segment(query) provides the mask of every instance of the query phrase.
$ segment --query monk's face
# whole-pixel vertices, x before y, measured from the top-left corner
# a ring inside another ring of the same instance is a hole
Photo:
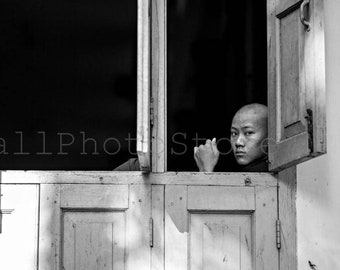
[[[256,160],[264,157],[266,154],[267,148],[266,150],[265,140],[267,137],[267,120],[266,115],[249,110],[249,111],[238,112],[234,117],[232,122],[231,131],[231,138],[230,136],[233,152],[236,160],[239,165],[247,165]]]

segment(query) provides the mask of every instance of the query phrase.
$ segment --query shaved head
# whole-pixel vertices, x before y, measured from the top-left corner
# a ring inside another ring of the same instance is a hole
[[[267,106],[262,104],[254,103],[253,104],[249,104],[242,107],[238,110],[233,119],[231,129],[231,141],[233,150],[237,163],[241,165],[247,165],[252,162],[265,156],[266,156],[266,147],[264,143],[267,136],[268,111]]]
[[[237,120],[249,120],[253,121],[254,124],[259,125],[266,129],[267,130],[268,115],[268,111],[267,106],[257,103],[252,103],[254,104],[249,104],[242,107],[237,111],[233,119],[233,122]]]

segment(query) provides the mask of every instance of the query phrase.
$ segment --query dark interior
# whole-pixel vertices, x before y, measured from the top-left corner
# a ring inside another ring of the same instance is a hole
[[[218,0],[214,1],[202,0],[191,0],[179,1],[168,1],[168,130],[168,171],[193,171],[197,170],[193,155],[193,149],[197,141],[200,145],[207,139],[217,138],[219,150],[221,154],[216,171],[238,171],[228,142],[230,125],[233,115],[243,105],[255,102],[267,104],[267,65],[266,24],[266,1],[234,1]]]
[[[0,136],[8,154],[0,154],[0,169],[110,170],[130,156],[127,137],[135,138],[136,128],[136,104],[137,0],[100,0],[96,1],[84,0],[30,0],[26,1],[16,0],[6,0],[1,3],[0,16],[0,89],[1,93],[0,120],[1,125]],[[135,141],[131,140],[131,151],[133,155]],[[66,145],[60,149],[61,143]],[[97,149],[93,148],[96,142]]]
[[[73,170],[111,170],[131,157],[135,157],[136,113],[137,23],[137,0],[96,1],[82,0],[31,0],[27,1],[3,0],[0,11],[0,95],[0,169]],[[231,119],[236,110],[244,104],[255,102],[266,103],[266,47],[266,1],[188,0],[168,0],[167,16],[168,44],[168,171],[196,171],[193,156],[196,133],[198,138],[228,138]],[[238,170],[230,153],[222,156],[216,170],[223,171]],[[218,145],[221,152],[228,152],[228,143],[222,140]]]

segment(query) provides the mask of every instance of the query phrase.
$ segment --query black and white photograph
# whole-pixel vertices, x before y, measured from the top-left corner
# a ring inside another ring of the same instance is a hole
[[[95,0],[0,0],[0,270],[340,270],[340,138],[340,0]]]

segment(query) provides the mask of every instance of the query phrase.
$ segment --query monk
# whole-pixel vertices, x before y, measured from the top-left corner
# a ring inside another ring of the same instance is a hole
[[[238,110],[233,118],[230,133],[230,141],[233,153],[237,163],[240,165],[240,170],[246,172],[264,172],[268,171],[267,154],[267,144],[266,144],[268,133],[268,111],[266,106],[258,103],[254,103],[242,107]],[[194,148],[194,158],[200,172],[213,172],[219,158],[220,153],[217,148],[216,137],[212,140],[207,140],[205,144]]]

